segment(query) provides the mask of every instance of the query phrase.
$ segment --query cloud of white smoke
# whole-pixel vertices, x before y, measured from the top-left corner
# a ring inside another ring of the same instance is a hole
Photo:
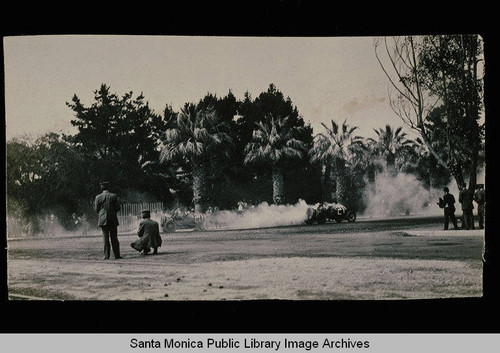
[[[442,212],[437,205],[438,198],[443,194],[442,189],[434,189],[428,190],[422,184],[414,175],[403,173],[398,173],[395,175],[385,171],[377,174],[375,182],[366,186],[363,196],[366,207],[364,212],[364,216],[379,217],[408,215],[440,215]]]
[[[309,206],[303,199],[294,205],[275,205],[264,202],[256,206],[252,206],[242,212],[236,211],[220,211],[213,214],[207,214],[203,224],[205,229],[209,230],[222,229],[240,229],[259,228],[281,226],[296,225],[303,224],[307,217],[306,212]]]
[[[366,186],[363,196],[366,207],[363,215],[370,217],[382,217],[408,215],[414,215],[431,216],[442,215],[443,211],[437,205],[439,198],[443,196],[443,187],[426,189],[418,179],[414,175],[403,173],[398,173],[394,175],[384,170],[384,172],[377,174],[375,182]],[[457,203],[455,206],[457,210],[461,210],[458,200],[459,189],[454,179],[447,185],[450,193],[454,195]],[[479,171],[477,178],[477,183],[484,183],[484,171]]]

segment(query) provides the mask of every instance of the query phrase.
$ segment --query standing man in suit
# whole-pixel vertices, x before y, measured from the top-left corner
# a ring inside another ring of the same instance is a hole
[[[439,207],[444,209],[444,230],[448,230],[449,221],[451,220],[456,231],[458,228],[457,221],[454,213],[455,211],[455,199],[453,195],[449,193],[449,189],[450,188],[446,187],[442,190],[444,191],[444,195],[442,199],[440,198],[438,203]]]
[[[485,195],[484,184],[477,184],[476,187],[476,191],[474,195],[474,200],[477,204],[477,212],[479,220],[479,228],[484,229],[485,206]]]
[[[459,201],[461,205],[463,213],[463,217],[464,221],[463,228],[468,230],[470,229],[474,229],[473,208],[473,191],[468,189],[466,183],[464,183],[461,188],[459,194]]]
[[[109,192],[109,182],[103,182],[100,184],[102,193],[96,196],[94,204],[94,208],[98,215],[98,225],[102,230],[104,245],[104,260],[109,259],[111,247],[112,248],[115,259],[121,259],[117,232],[118,220],[117,213],[120,209],[117,195],[113,193]]]

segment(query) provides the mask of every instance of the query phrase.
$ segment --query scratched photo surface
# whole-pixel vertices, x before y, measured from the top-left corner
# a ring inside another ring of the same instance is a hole
[[[302,301],[478,298],[483,295],[485,176],[484,40],[480,35],[439,34],[389,37],[277,37],[102,35],[41,35],[4,37],[6,137],[7,273],[9,300],[158,301],[196,301],[287,300]]]

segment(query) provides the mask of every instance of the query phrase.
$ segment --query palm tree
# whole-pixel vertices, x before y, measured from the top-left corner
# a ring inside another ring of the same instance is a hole
[[[377,156],[384,157],[387,169],[391,173],[395,173],[403,169],[408,159],[407,158],[414,148],[415,142],[407,138],[407,134],[402,131],[402,126],[394,130],[389,124],[385,128],[375,129],[374,130],[377,135],[377,139],[368,138],[368,140],[372,147],[373,153]]]
[[[332,200],[336,199],[339,202],[344,202],[347,196],[348,177],[347,168],[360,161],[359,154],[363,147],[363,141],[362,137],[353,135],[357,127],[350,127],[345,120],[341,126],[331,119],[331,128],[322,122],[322,126],[326,129],[325,133],[318,133],[314,138],[313,146],[309,152],[311,162],[318,162],[323,163],[325,170],[325,181],[328,198]],[[332,187],[335,183],[335,189]]]
[[[166,131],[164,142],[160,156],[160,162],[165,162],[181,160],[190,165],[192,172],[193,202],[197,213],[203,212],[205,200],[204,195],[207,161],[215,151],[217,147],[231,142],[231,138],[224,130],[225,123],[221,122],[213,107],[201,108],[194,104],[187,104],[178,115],[174,127]]]
[[[275,118],[269,113],[266,120],[261,122],[256,123],[257,127],[253,132],[252,139],[245,147],[245,163],[260,161],[270,162],[272,167],[273,197],[274,203],[282,203],[284,196],[283,162],[291,158],[302,158],[306,147],[304,142],[296,138],[297,134],[304,128],[291,124],[289,116],[283,119]]]

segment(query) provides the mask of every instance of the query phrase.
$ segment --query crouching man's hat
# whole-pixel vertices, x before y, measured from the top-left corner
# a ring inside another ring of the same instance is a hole
[[[150,217],[150,210],[143,210],[141,211],[142,217]]]
[[[101,182],[100,183],[100,187],[103,189],[107,189],[109,186],[109,182],[105,181]]]

